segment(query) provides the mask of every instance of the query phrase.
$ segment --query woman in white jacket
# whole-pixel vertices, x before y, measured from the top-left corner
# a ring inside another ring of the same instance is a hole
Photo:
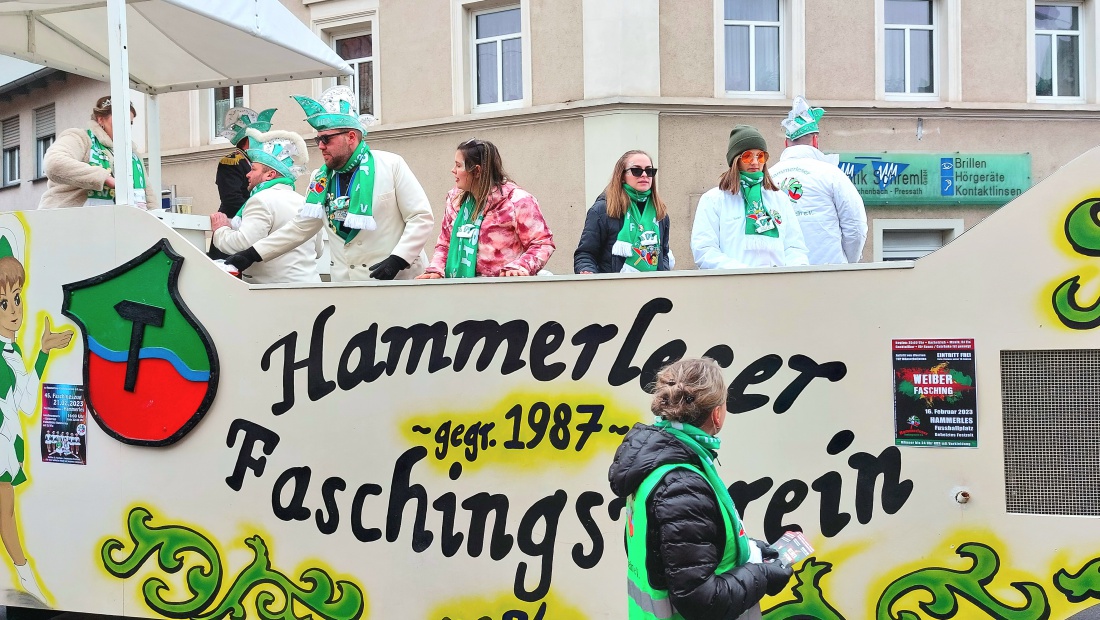
[[[727,154],[728,170],[719,178],[719,186],[705,193],[698,202],[691,237],[691,246],[695,262],[700,269],[728,269],[760,267],[808,265],[807,250],[799,224],[786,195],[779,191],[767,169],[768,154],[766,141],[757,129],[747,125],[738,125],[731,131]]]

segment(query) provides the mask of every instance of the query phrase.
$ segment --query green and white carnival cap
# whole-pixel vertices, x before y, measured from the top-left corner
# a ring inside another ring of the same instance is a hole
[[[297,179],[305,170],[304,166],[308,161],[308,152],[304,140],[297,134],[293,132],[278,130],[267,132],[258,131],[254,126],[248,128],[245,133],[250,140],[251,148],[246,151],[246,156],[254,163],[260,163],[273,169],[283,176],[293,180]]]
[[[317,131],[322,131],[336,129],[348,129],[357,130],[366,135],[366,127],[374,122],[372,116],[359,114],[357,97],[352,89],[345,85],[338,85],[325,90],[319,100],[297,95],[292,96],[307,114],[306,122]]]
[[[224,122],[226,127],[219,135],[225,138],[235,145],[245,137],[246,130],[251,126],[262,132],[271,130],[271,120],[277,109],[267,109],[258,113],[248,107],[234,107],[227,111]]]
[[[818,122],[826,112],[823,108],[811,108],[802,96],[798,96],[794,99],[792,108],[787,117],[781,124],[788,140],[794,140],[806,135],[819,132]]]

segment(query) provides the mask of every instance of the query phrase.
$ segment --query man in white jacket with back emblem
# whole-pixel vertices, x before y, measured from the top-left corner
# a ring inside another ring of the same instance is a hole
[[[787,139],[780,161],[771,171],[775,181],[789,197],[802,230],[809,253],[810,264],[841,264],[858,262],[862,254],[867,234],[867,219],[863,201],[852,181],[838,168],[839,156],[823,154],[819,149],[819,131],[818,122],[825,112],[823,108],[810,108],[803,97],[796,97],[792,110],[782,123]]]
[[[232,220],[219,211],[211,215],[212,243],[220,251],[230,254],[246,249],[294,219],[302,208],[306,199],[295,191],[294,180],[304,172],[303,164],[309,162],[305,142],[298,134],[287,131],[262,132],[251,126],[246,132],[251,147],[244,154],[252,162],[247,178],[250,195]],[[320,282],[316,261],[323,250],[319,231],[306,243],[301,244],[277,258],[252,265],[242,273],[242,279],[249,283]]]
[[[366,128],[357,113],[356,97],[349,87],[340,85],[326,90],[318,101],[302,96],[294,97],[308,115],[306,120],[317,132],[318,146],[326,163],[311,176],[305,204],[297,217],[264,239],[228,258],[226,262],[243,269],[257,261],[269,261],[307,241],[328,223],[329,246],[333,260],[332,281],[412,279],[424,272],[427,262],[424,247],[433,231],[434,219],[428,198],[406,162],[397,154],[370,150],[365,141]]]

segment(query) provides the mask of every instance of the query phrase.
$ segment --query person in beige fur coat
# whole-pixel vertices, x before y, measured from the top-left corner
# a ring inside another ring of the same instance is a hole
[[[42,163],[48,180],[47,187],[38,205],[38,209],[46,209],[114,204],[114,178],[113,127],[111,99],[108,95],[99,99],[92,111],[91,123],[87,129],[72,128],[63,131],[46,153]],[[132,166],[136,206],[146,208],[148,201],[145,191],[145,169],[135,150]],[[136,116],[136,110],[130,105],[131,123]]]

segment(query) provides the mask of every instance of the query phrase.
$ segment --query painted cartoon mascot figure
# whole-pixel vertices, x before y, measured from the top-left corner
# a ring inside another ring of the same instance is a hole
[[[42,602],[46,601],[30,563],[21,545],[15,507],[15,487],[26,481],[23,465],[26,449],[18,413],[33,417],[37,410],[41,380],[50,351],[67,347],[73,335],[72,329],[54,333],[47,315],[40,343],[40,350],[32,367],[28,368],[16,339],[24,320],[23,290],[26,274],[22,263],[14,254],[11,237],[0,233],[0,340],[3,362],[0,366],[0,538],[15,567],[22,588]]]

